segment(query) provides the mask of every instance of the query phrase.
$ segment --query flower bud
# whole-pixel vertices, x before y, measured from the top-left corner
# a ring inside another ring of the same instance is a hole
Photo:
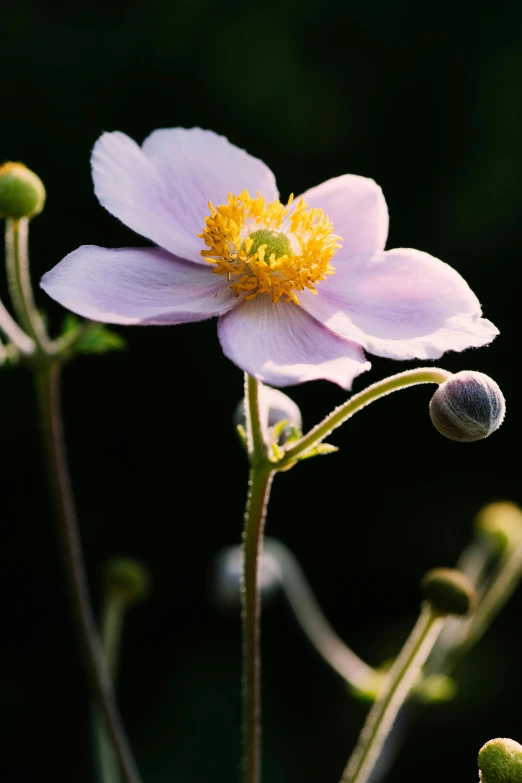
[[[448,568],[438,568],[430,571],[423,577],[421,585],[426,599],[431,605],[434,611],[441,615],[466,615],[474,609],[477,599],[476,591],[468,577],[460,571]]]
[[[151,588],[151,582],[148,570],[140,563],[133,559],[124,557],[114,557],[105,564],[104,571],[104,579],[106,591],[128,603],[133,603],[137,601],[143,600],[149,595]]]
[[[503,421],[505,412],[505,400],[500,388],[491,378],[481,372],[463,371],[451,376],[438,387],[430,402],[430,414],[433,425],[443,435],[453,441],[472,442],[486,437],[496,430]]]
[[[45,203],[46,195],[45,187],[39,177],[22,163],[8,162],[0,166],[0,217],[13,219],[32,218],[42,211]]]
[[[498,738],[488,741],[480,750],[478,756],[479,780],[483,783],[522,783],[522,745],[510,738]]]
[[[302,419],[300,409],[292,399],[279,390],[259,383],[259,402],[261,419],[264,426],[270,428],[284,420],[289,421],[280,434],[278,440],[279,445],[283,444],[295,430],[301,435],[302,427]],[[244,398],[238,405],[234,414],[234,426],[240,425],[246,429]]]
[[[507,501],[490,503],[480,510],[475,519],[475,526],[478,532],[492,542],[497,552],[501,553],[512,546],[522,538],[522,510],[517,504]]]

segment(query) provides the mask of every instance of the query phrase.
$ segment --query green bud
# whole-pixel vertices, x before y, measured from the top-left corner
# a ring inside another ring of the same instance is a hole
[[[16,219],[31,218],[39,214],[43,209],[46,197],[45,187],[39,177],[22,163],[14,162],[8,162],[0,166],[0,217]]]
[[[475,525],[478,532],[482,535],[490,539],[499,553],[503,552],[507,547],[512,545],[522,537],[522,510],[517,504],[507,501],[502,501],[489,504],[481,509],[475,519]]]
[[[104,579],[106,591],[116,596],[125,602],[132,603],[145,599],[149,594],[151,590],[151,582],[148,570],[140,563],[133,559],[124,557],[111,558],[105,565],[104,570]]]
[[[415,686],[414,693],[423,703],[444,703],[453,699],[457,692],[457,686],[455,680],[447,675],[439,673],[433,673],[421,679],[419,683]]]
[[[482,783],[522,783],[522,745],[510,738],[498,738],[488,741],[480,750],[478,756],[479,778]]]
[[[427,600],[431,605],[434,611],[441,615],[466,615],[474,609],[477,599],[476,591],[468,577],[464,574],[454,569],[446,568],[437,568],[428,572],[422,580],[422,589]]]

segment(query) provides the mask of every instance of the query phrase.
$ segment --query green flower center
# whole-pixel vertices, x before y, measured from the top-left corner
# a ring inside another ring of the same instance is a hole
[[[253,240],[248,252],[249,257],[253,255],[264,245],[266,246],[264,256],[265,263],[269,264],[272,254],[277,259],[283,256],[293,256],[290,240],[284,233],[269,229],[262,229],[252,232],[247,239]]]

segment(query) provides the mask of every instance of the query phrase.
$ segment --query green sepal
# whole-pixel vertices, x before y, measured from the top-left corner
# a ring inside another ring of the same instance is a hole
[[[275,424],[270,428],[271,430],[274,441],[278,441],[280,436],[287,425],[288,425],[289,421],[288,419],[283,419]]]
[[[317,456],[330,454],[338,451],[339,448],[331,444],[325,443],[321,443],[317,445],[317,446],[301,455],[297,459],[300,461],[313,457]]]
[[[0,367],[9,368],[15,366],[19,363],[21,356],[19,350],[14,344],[10,343],[2,346],[0,357]]]
[[[106,328],[105,325],[97,322],[81,321],[72,315],[68,315],[63,322],[62,338],[65,344],[64,354],[68,356],[79,354],[104,354],[113,351],[122,351],[126,345],[124,338],[115,332]]]
[[[239,438],[241,444],[246,451],[248,451],[248,447],[247,434],[244,428],[241,424],[236,424],[236,431]]]

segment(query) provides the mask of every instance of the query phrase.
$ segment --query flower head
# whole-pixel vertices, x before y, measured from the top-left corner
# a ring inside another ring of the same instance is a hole
[[[103,134],[94,147],[92,162],[95,191],[102,205],[132,229],[155,243],[157,247],[109,249],[92,246],[79,247],[43,277],[42,286],[47,293],[66,307],[93,320],[125,324],[178,324],[218,316],[218,335],[225,354],[242,369],[270,385],[283,386],[323,377],[349,389],[355,377],[371,367],[362,350],[394,359],[436,359],[446,351],[486,345],[499,333],[481,314],[480,303],[460,275],[449,266],[424,252],[408,249],[385,251],[389,215],[382,192],[373,180],[348,174],[327,181],[284,203],[280,201],[273,174],[265,164],[208,130],[179,128],[154,131],[141,147],[121,132]]]

